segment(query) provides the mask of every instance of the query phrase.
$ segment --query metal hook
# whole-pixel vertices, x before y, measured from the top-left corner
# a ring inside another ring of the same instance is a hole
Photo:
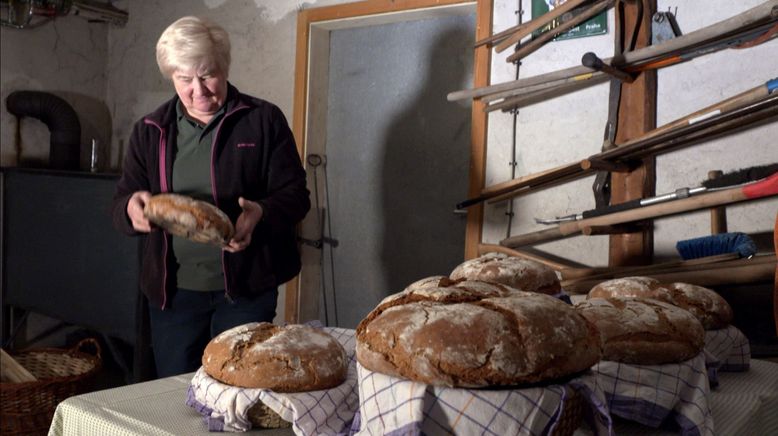
[[[306,160],[308,164],[314,167],[317,167],[326,163],[326,158],[321,155],[312,153],[307,156]]]

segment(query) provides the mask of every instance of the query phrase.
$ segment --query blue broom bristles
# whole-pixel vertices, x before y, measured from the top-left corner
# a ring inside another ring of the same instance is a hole
[[[738,232],[731,232],[679,241],[676,243],[676,248],[681,257],[685,260],[693,259],[727,253],[738,253],[741,258],[753,256],[758,250],[754,242],[747,234]]]

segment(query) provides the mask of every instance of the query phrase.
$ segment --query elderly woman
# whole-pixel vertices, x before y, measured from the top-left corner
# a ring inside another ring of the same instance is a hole
[[[125,234],[143,236],[143,255],[140,273],[140,286],[149,304],[152,343],[158,377],[194,371],[199,367],[203,349],[212,337],[229,328],[254,321],[272,321],[275,316],[279,285],[295,276],[301,267],[296,238],[296,226],[311,207],[305,176],[291,131],[282,112],[274,104],[241,93],[227,81],[230,64],[229,35],[219,26],[202,18],[184,17],[171,24],[161,35],[156,48],[157,62],[162,75],[172,81],[176,95],[135,124],[112,206],[115,227]],[[144,217],[143,209],[152,194],[174,192],[210,202],[224,211],[235,224],[235,236],[223,249],[174,236],[155,227]]]

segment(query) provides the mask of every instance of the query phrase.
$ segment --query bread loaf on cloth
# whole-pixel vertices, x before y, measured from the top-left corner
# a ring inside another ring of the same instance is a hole
[[[559,293],[561,289],[559,279],[555,271],[551,268],[538,262],[501,253],[492,252],[464,262],[455,268],[450,275],[452,280],[463,279],[476,280],[501,283],[522,291],[531,292],[537,292],[552,295]]]
[[[586,319],[595,324],[602,337],[603,347],[603,360],[634,364],[651,365],[680,362],[693,358],[702,351],[704,343],[704,331],[700,322],[689,312],[673,305],[657,300],[633,297],[611,297],[609,298],[593,298],[579,302],[575,307]]]
[[[228,330],[214,337],[205,348],[202,360],[203,368],[209,376],[225,384],[247,388],[263,388],[286,393],[326,389],[340,385],[346,378],[348,363],[347,355],[342,345],[327,332],[304,325],[277,326],[270,323],[263,322],[245,324]]]
[[[207,243],[222,246],[226,245],[234,235],[234,227],[228,216],[218,208],[210,203],[179,194],[164,193],[152,196],[144,207],[144,215],[148,220],[172,234],[189,239],[196,242]]]
[[[692,284],[682,283],[661,283],[655,279],[648,277],[627,277],[603,282],[592,288],[588,294],[588,298],[620,296],[618,297],[635,297],[652,298],[669,303],[691,312],[702,324],[705,330],[713,330],[727,327],[733,319],[733,312],[726,300],[713,290]]]
[[[572,307],[553,297],[542,294],[519,291],[500,284],[475,281],[452,281],[444,277],[433,277],[414,283],[401,292],[386,298],[357,325],[356,357],[362,366],[372,371],[434,385],[454,387],[483,387],[532,383],[558,378],[587,369],[600,360],[600,337],[595,328]]]

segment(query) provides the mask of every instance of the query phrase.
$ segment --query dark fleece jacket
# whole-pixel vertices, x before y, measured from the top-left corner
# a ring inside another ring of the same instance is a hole
[[[301,163],[293,136],[280,109],[271,103],[241,93],[229,84],[225,115],[215,130],[211,154],[211,181],[214,204],[221,209],[235,222],[241,211],[238,202],[240,196],[259,203],[263,207],[264,215],[253,231],[251,243],[245,250],[237,253],[223,252],[222,262],[227,296],[253,295],[286,282],[300,272],[300,260],[296,237],[296,226],[310,209],[309,191],[306,187],[306,175]],[[170,235],[156,228],[146,235],[135,231],[126,213],[127,204],[133,192],[145,190],[152,193],[175,192],[172,182],[172,167],[176,151],[176,105],[179,97],[175,97],[135,124],[123,168],[123,174],[118,182],[112,204],[114,226],[122,233],[144,237],[139,285],[152,305],[164,308],[171,292],[176,290],[176,262]]]

